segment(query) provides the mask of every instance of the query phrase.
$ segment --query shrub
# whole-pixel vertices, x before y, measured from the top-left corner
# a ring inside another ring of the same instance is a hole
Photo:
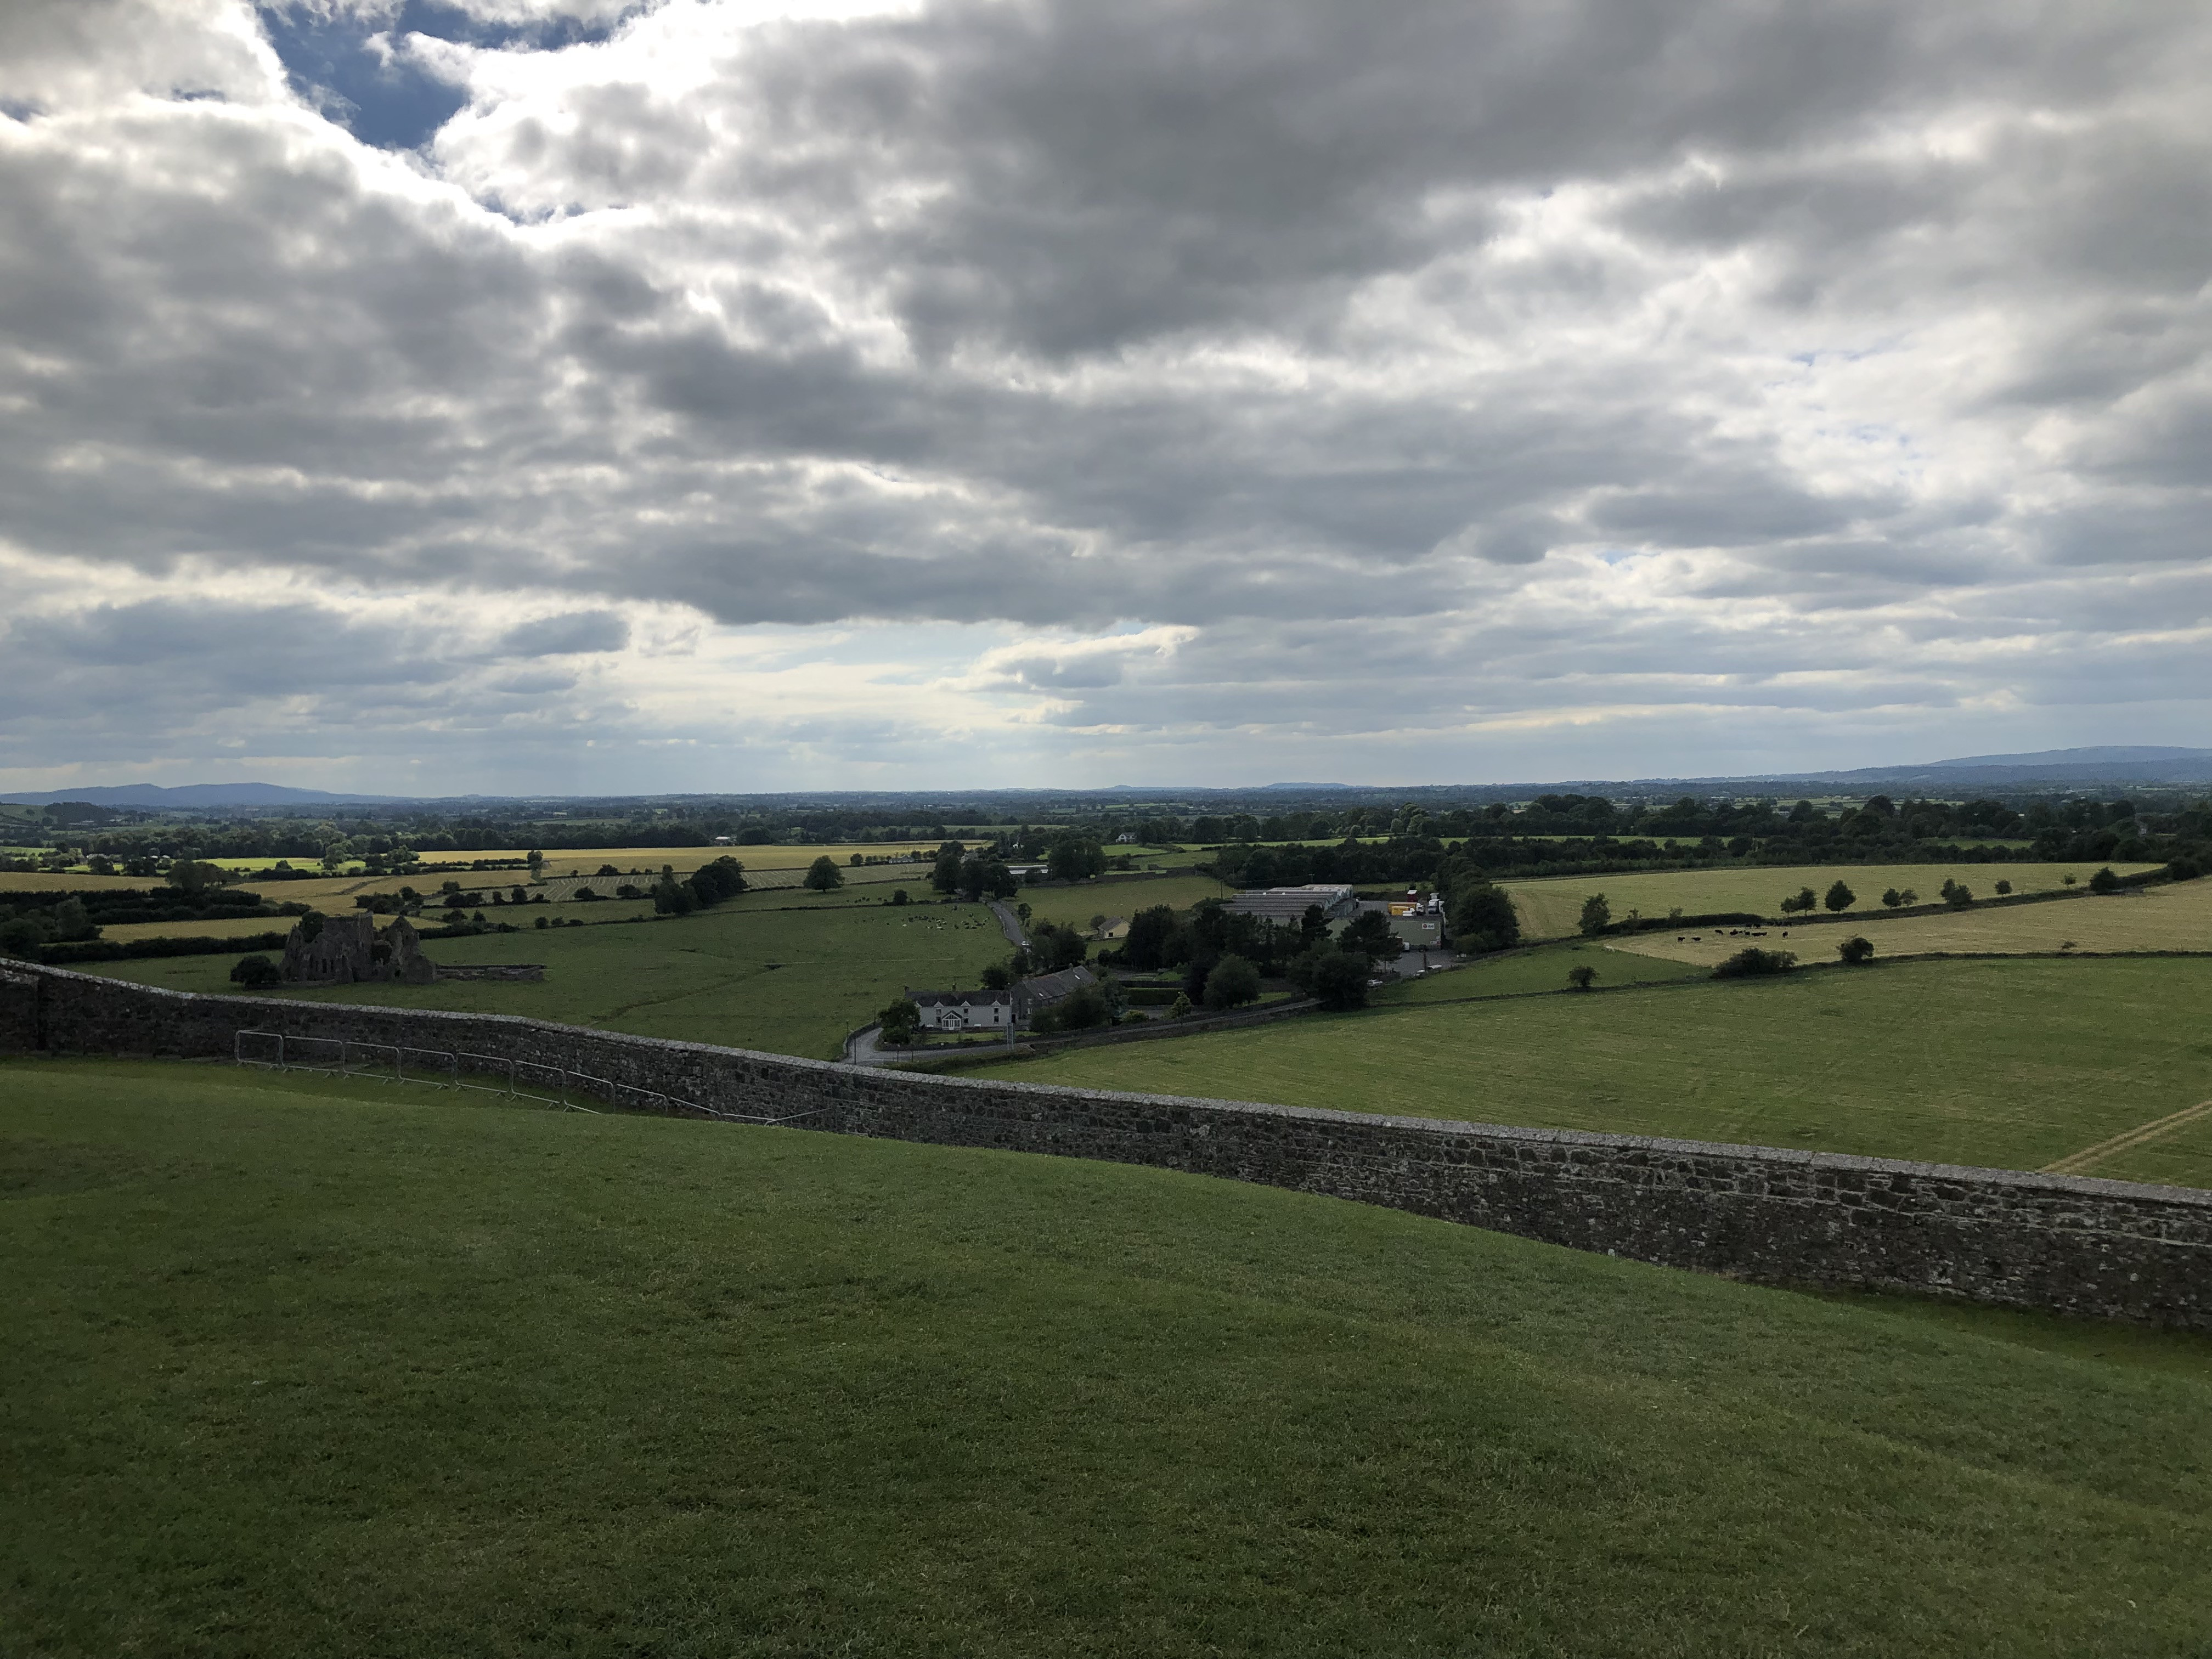
[[[1169,1009],[1169,1018],[1178,1020],[1187,1018],[1192,1012],[1193,1006],[1187,994],[1179,992]]]
[[[1832,884],[1824,896],[1823,903],[1831,913],[1839,913],[1850,908],[1856,901],[1856,895],[1840,878]]]
[[[547,917],[541,915],[534,919],[534,927],[538,929],[546,929],[549,926],[549,921]]]
[[[2013,884],[2008,879],[2000,879],[1995,884],[1995,892],[2000,896],[2009,896],[2013,890]]]
[[[1597,976],[1597,969],[1587,965],[1577,965],[1569,970],[1567,976],[1571,987],[1577,991],[1589,991]]]
[[[2174,859],[2168,866],[2168,873],[2171,880],[2180,881],[2197,879],[2203,873],[2202,867],[2194,859],[2185,856]]]
[[[2109,894],[2118,890],[2122,883],[2109,866],[2099,869],[2089,879],[2089,888],[2093,893]]]
[[[1202,998],[1208,1009],[1224,1010],[1256,1000],[1260,994],[1261,983],[1258,969],[1250,961],[1233,954],[1221,957],[1206,977]]]
[[[1601,933],[1610,924],[1611,919],[1609,906],[1604,895],[1601,893],[1587,896],[1583,905],[1578,924],[1579,930],[1584,936],[1592,936]]]
[[[249,988],[258,988],[279,982],[283,977],[278,966],[265,955],[255,954],[244,957],[232,969],[228,976],[231,981]]]
[[[1875,947],[1871,941],[1862,936],[1854,936],[1838,945],[1838,954],[1843,963],[1851,965],[1862,964],[1872,959],[1875,954]]]
[[[1714,977],[1727,978],[1776,975],[1791,970],[1796,965],[1797,958],[1792,951],[1747,947],[1720,963],[1714,970]]]

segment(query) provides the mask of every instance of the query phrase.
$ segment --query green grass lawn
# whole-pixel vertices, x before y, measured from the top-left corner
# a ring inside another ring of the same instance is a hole
[[[0,1624],[9,1651],[43,1655],[1053,1656],[2195,1654],[2205,1638],[2212,1344],[1907,1303],[1806,1297],[1640,1266],[1309,1195],[1146,1170],[782,1131],[532,1111],[466,1097],[177,1065],[12,1062],[0,1067],[0,1303],[7,1324]]]
[[[646,1036],[718,1043],[818,1058],[836,1058],[846,1032],[866,1023],[902,989],[976,984],[981,968],[1006,956],[1009,947],[988,909],[981,905],[894,907],[839,897],[811,905],[788,899],[774,908],[747,895],[715,910],[681,919],[556,928],[427,942],[434,960],[459,963],[544,963],[548,973],[544,983],[451,982],[423,987],[365,985],[275,993],[311,1000],[516,1014]],[[87,970],[177,989],[228,993],[234,957],[226,955],[88,964]],[[613,908],[608,904],[557,906],[564,914]]]
[[[1305,1018],[1267,1028],[1066,1053],[988,1067],[970,1075],[1442,1118],[1781,1146],[1987,1166],[2033,1169],[2212,1095],[2212,960],[2110,960],[1911,963],[1757,981],[1694,981],[1674,987]],[[1441,996],[1451,975],[1430,981]]]

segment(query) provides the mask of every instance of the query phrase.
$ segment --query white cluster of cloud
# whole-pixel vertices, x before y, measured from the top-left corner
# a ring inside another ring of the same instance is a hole
[[[1347,8],[1291,0],[960,0],[941,5],[591,0],[17,0],[0,21],[0,786],[258,772],[301,782],[446,790],[1617,776],[1866,763],[2089,741],[2202,742],[2212,672],[2212,15],[2189,6],[1593,0]]]

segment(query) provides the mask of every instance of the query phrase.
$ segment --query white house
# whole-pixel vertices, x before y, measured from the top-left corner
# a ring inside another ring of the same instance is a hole
[[[906,994],[920,1011],[920,1024],[922,1029],[944,1031],[1008,1030],[1015,1026],[1015,993],[1011,990],[977,989],[969,991],[923,992],[908,991]]]

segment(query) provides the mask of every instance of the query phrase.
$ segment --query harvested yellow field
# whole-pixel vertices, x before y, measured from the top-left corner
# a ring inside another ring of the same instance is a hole
[[[2087,896],[2044,903],[1900,918],[1854,915],[1854,925],[1769,926],[1756,939],[1743,933],[1708,929],[1680,936],[1672,932],[1648,933],[1608,942],[1611,948],[1702,964],[1716,963],[1750,944],[1795,951],[1805,962],[1831,960],[1839,942],[1857,933],[1875,943],[1878,956],[1959,953],[2101,952],[2179,950],[2212,951],[2212,880],[2198,880],[2106,896]]]
[[[1822,895],[1839,878],[1858,896],[1850,915],[1881,915],[1880,895],[1887,888],[1915,890],[1923,902],[1934,902],[1947,878],[1964,883],[1979,897],[1994,896],[1996,882],[2007,879],[2019,893],[2062,890],[2069,873],[2082,884],[2100,866],[2094,862],[2069,864],[1936,865],[1812,866],[1667,872],[1501,882],[1512,896],[1527,939],[1567,937],[1577,933],[1583,903],[1592,894],[1604,893],[1615,922],[1638,910],[1645,916],[1664,916],[1677,908],[1689,915],[1735,911],[1778,918],[1780,902],[1808,887]],[[2124,874],[2154,866],[2114,864],[2116,872]]]

